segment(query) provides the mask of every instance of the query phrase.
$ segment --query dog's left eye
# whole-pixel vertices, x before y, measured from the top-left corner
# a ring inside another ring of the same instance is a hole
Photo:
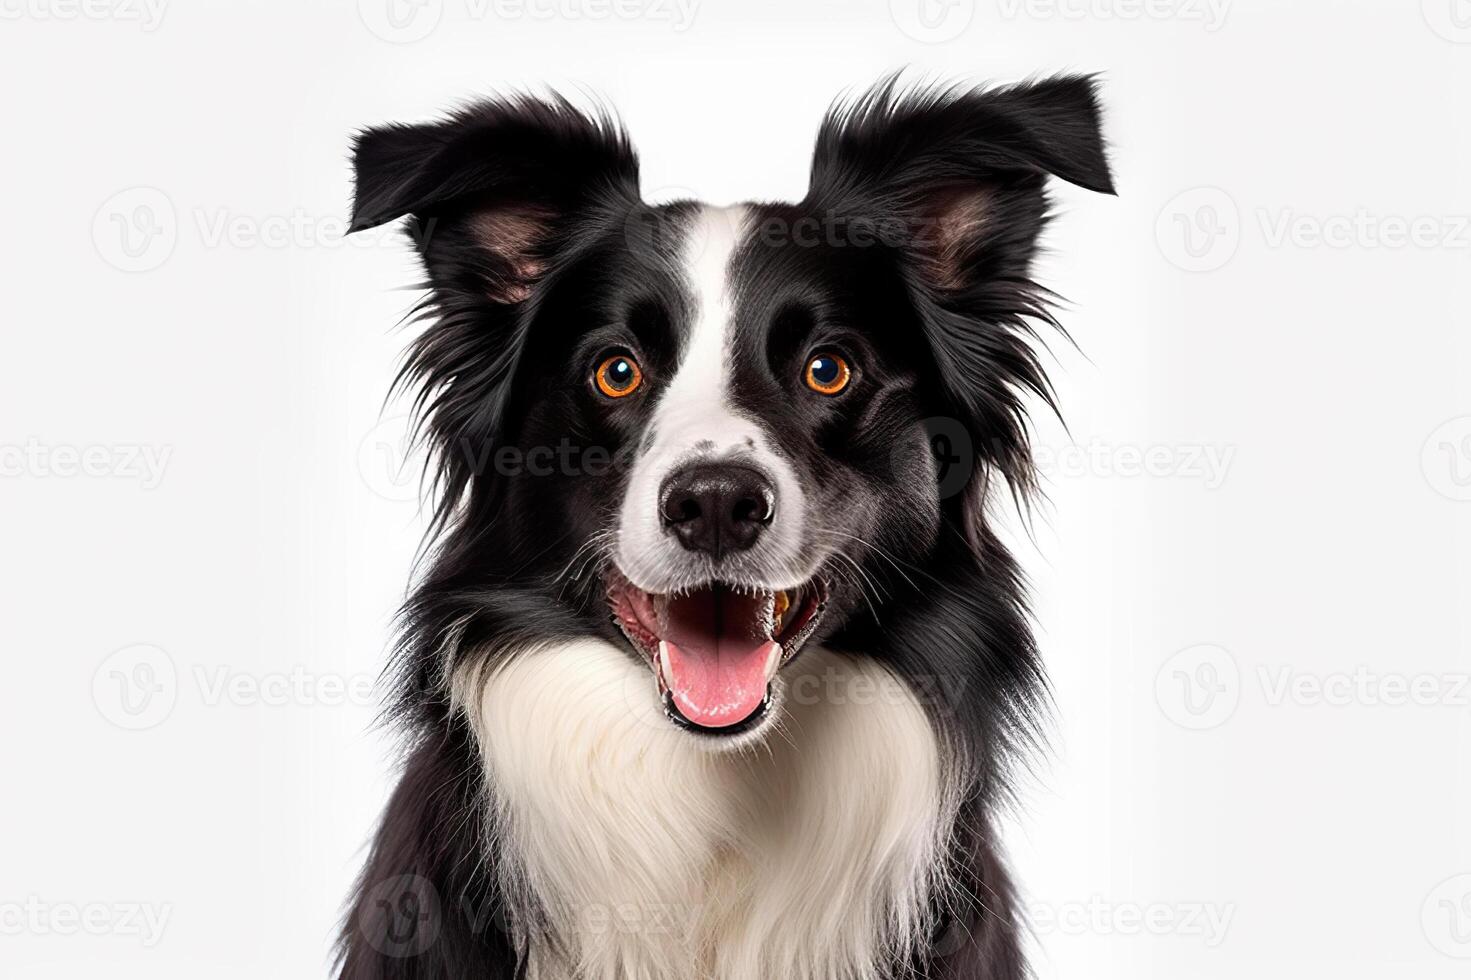
[[[811,357],[804,370],[804,380],[809,388],[821,394],[830,396],[839,394],[848,387],[852,376],[851,366],[844,357],[834,352],[823,352]]]
[[[594,382],[601,393],[610,398],[620,398],[630,395],[641,385],[643,378],[642,372],[636,360],[627,354],[613,354],[604,358],[599,364],[594,373]]]

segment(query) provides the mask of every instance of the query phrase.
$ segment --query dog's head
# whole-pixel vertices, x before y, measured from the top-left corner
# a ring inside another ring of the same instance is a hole
[[[357,141],[355,229],[407,215],[429,276],[428,328],[415,342],[404,377],[415,384],[440,467],[440,494],[449,533],[426,587],[439,597],[513,590],[552,632],[617,631],[650,669],[671,721],[705,735],[749,731],[768,717],[773,678],[810,638],[832,636],[854,618],[877,615],[887,598],[883,583],[919,569],[946,533],[980,544],[985,480],[996,474],[1024,491],[1031,482],[1023,401],[1048,389],[1029,341],[1031,322],[1049,319],[1028,271],[1047,207],[1044,186],[1050,175],[1096,191],[1111,191],[1092,81],[1072,76],[1001,89],[900,92],[891,83],[830,114],[818,137],[809,192],[800,203],[714,207],[688,202],[652,207],[640,201],[635,155],[617,127],[560,101],[520,97],[475,105],[438,124],[370,129]],[[926,419],[948,418],[968,438],[976,469],[963,493],[942,495]],[[503,622],[487,631],[524,632]]]

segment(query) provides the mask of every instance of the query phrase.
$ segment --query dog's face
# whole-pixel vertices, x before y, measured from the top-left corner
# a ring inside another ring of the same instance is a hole
[[[912,561],[938,533],[940,501],[916,390],[921,371],[914,312],[905,301],[901,267],[874,242],[846,255],[843,245],[791,239],[808,217],[791,208],[679,206],[631,213],[547,284],[543,305],[533,319],[515,416],[525,421],[522,445],[552,445],[570,436],[605,449],[619,462],[607,472],[576,474],[557,494],[530,482],[514,507],[544,527],[578,527],[577,547],[596,543],[613,612],[623,633],[651,666],[671,718],[698,731],[730,734],[762,720],[774,674],[817,629],[861,598],[861,566],[872,551],[900,561]]]
[[[460,587],[537,589],[601,632],[609,619],[650,674],[671,721],[703,736],[733,737],[769,722],[780,670],[811,638],[837,636],[854,616],[878,616],[886,582],[920,566],[946,530],[975,539],[984,474],[994,472],[1024,484],[1028,478],[1021,395],[1046,389],[1025,337],[1025,317],[1042,315],[1026,271],[1044,215],[1043,181],[1049,172],[1102,191],[1109,188],[1090,83],[1071,78],[1001,91],[897,97],[887,88],[829,119],[820,137],[809,197],[795,205],[645,205],[638,199],[633,155],[617,132],[560,104],[518,100],[479,106],[441,125],[370,131],[359,141],[356,228],[410,213],[431,280],[435,323],[416,344],[409,372],[423,382],[447,497],[456,505],[452,576]],[[942,500],[924,420],[937,415],[957,420],[970,434],[981,472],[965,495]]]

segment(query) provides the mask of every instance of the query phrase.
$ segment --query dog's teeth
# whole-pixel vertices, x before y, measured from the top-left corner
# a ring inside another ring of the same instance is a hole
[[[774,599],[772,607],[772,616],[773,632],[779,631],[791,603],[789,595],[785,589],[776,593]]]
[[[773,643],[765,668],[765,678],[769,682],[776,673],[779,668],[784,652],[782,646],[777,643]]]

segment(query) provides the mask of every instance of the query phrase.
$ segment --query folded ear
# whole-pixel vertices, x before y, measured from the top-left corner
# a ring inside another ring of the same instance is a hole
[[[1093,79],[1064,76],[1004,88],[901,91],[893,77],[854,102],[831,111],[819,132],[806,207],[827,216],[860,217],[904,233],[884,240],[896,252],[933,357],[935,412],[953,416],[969,431],[975,454],[986,466],[958,500],[966,530],[977,543],[988,473],[1000,473],[1020,496],[1036,488],[1027,422],[1027,397],[1034,394],[1051,403],[1050,386],[1032,343],[1035,322],[1054,323],[1046,305],[1049,293],[1030,279],[1030,266],[1047,214],[1046,182],[1052,176],[1096,192],[1113,193]]]
[[[433,286],[442,293],[464,291],[484,301],[505,305],[522,301],[543,272],[560,231],[607,194],[637,195],[637,160],[625,136],[611,120],[582,113],[563,98],[516,97],[475,103],[439,123],[376,127],[363,132],[355,140],[353,155],[356,188],[351,232],[371,227],[411,214],[411,231],[418,244]]]
[[[1082,76],[1063,76],[999,89],[933,89],[903,92],[892,77],[855,101],[832,111],[821,127],[814,156],[809,203],[843,214],[879,212],[887,219],[899,218],[909,230],[904,243],[927,284],[942,290],[960,290],[987,276],[1025,274],[1046,214],[1044,185],[1049,174],[1093,191],[1114,193],[1100,128],[1100,115],[1093,79]]]
[[[463,445],[499,445],[516,362],[525,343],[527,302],[560,253],[576,239],[578,230],[606,211],[638,202],[637,160],[625,136],[607,117],[585,114],[560,97],[516,96],[472,104],[437,123],[377,127],[358,134],[352,153],[356,188],[351,229],[357,231],[409,216],[408,229],[428,275],[429,297],[417,310],[429,324],[412,342],[396,386],[416,389],[413,411],[434,457],[434,477],[440,502],[435,520],[446,521],[478,474]]]

